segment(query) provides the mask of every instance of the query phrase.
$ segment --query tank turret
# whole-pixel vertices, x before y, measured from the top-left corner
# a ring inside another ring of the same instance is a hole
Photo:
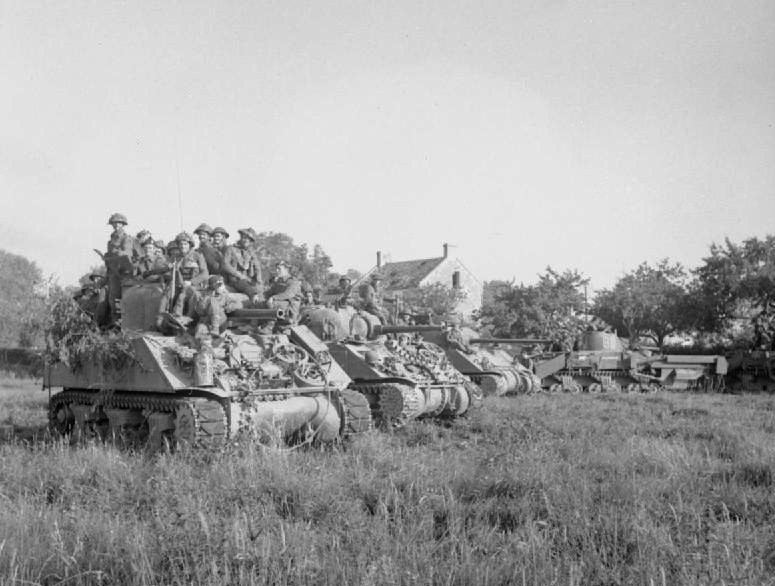
[[[57,336],[63,360],[49,364],[44,379],[46,386],[64,389],[50,397],[50,425],[54,431],[89,436],[117,436],[159,448],[164,442],[218,447],[239,436],[266,439],[330,441],[371,428],[370,408],[364,396],[349,388],[348,375],[332,360],[327,348],[306,326],[289,324],[267,333],[259,325],[284,318],[282,310],[239,308],[228,312],[225,327],[215,336],[195,336],[193,326],[169,336],[154,329],[162,290],[158,285],[136,284],[123,290],[121,306],[122,330],[100,331],[95,324],[81,323],[82,331],[75,336],[71,325],[65,324]]]
[[[414,325],[383,325],[375,315],[349,307],[331,308],[313,307],[307,309],[302,322],[308,325],[312,331],[325,341],[331,355],[351,380],[349,388],[365,395],[372,409],[372,416],[384,424],[396,425],[418,417],[456,417],[481,404],[481,392],[468,378],[456,371],[441,348],[423,339],[420,334],[440,330],[440,326]]]

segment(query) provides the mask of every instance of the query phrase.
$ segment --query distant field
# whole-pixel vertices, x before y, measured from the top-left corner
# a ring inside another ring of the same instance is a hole
[[[56,443],[12,441],[0,444],[0,583],[5,584],[488,584],[775,584],[775,397],[659,393],[655,395],[543,396],[488,399],[481,412],[448,426],[419,422],[393,434],[373,433],[339,448],[288,451],[241,445],[219,455],[163,454],[148,458],[101,445],[73,448]],[[24,391],[0,390],[0,422],[24,420],[43,422],[45,397],[34,385]]]

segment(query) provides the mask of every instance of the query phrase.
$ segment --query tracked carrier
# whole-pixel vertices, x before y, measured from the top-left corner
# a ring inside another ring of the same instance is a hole
[[[102,360],[85,361],[76,368],[58,361],[48,366],[44,381],[49,388],[63,387],[50,400],[50,426],[59,433],[90,436],[111,436],[156,447],[165,443],[217,447],[238,436],[278,440],[309,440],[330,441],[371,428],[370,411],[364,395],[347,388],[349,377],[331,360],[326,346],[304,326],[277,328],[271,333],[259,333],[258,323],[283,319],[283,310],[241,309],[232,312],[222,334],[202,341],[181,330],[175,335],[163,335],[154,328],[162,292],[158,285],[137,285],[124,289],[121,302],[121,337],[132,358],[120,369],[112,368]],[[116,333],[99,334],[108,338]]]
[[[529,344],[549,343],[549,340],[505,338],[488,338],[478,337],[475,331],[464,328],[451,327],[438,330],[427,331],[422,333],[424,339],[442,348],[453,366],[479,386],[485,395],[524,394],[541,391],[541,382],[529,366],[520,362],[520,349]]]
[[[419,334],[440,330],[440,326],[400,326],[382,325],[374,315],[347,307],[335,309],[318,307],[308,309],[303,320],[315,334],[326,341],[330,354],[352,381],[349,388],[365,395],[372,409],[372,416],[382,424],[399,425],[411,419],[422,417],[456,417],[481,404],[482,392],[466,377],[452,367],[443,349],[423,339]]]

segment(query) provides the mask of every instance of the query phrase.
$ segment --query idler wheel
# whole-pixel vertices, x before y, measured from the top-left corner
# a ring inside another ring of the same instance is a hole
[[[484,374],[486,375],[480,375],[478,383],[485,396],[501,396],[505,394],[507,390],[507,382],[505,377],[500,375]]]

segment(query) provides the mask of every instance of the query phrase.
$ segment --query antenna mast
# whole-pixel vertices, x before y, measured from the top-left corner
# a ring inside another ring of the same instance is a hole
[[[180,230],[183,231],[183,211],[182,200],[181,179],[179,166],[178,159],[176,151],[175,162],[176,167],[177,187],[178,196],[179,214]]]

